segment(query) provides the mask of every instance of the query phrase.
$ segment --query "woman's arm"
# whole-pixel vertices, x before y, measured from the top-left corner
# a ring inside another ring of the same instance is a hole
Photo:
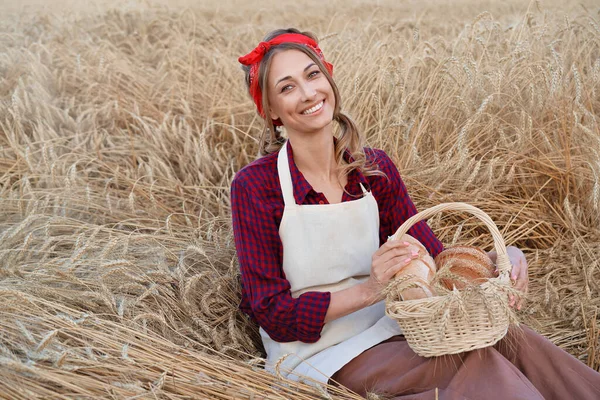
[[[235,243],[240,267],[243,289],[248,299],[251,315],[272,339],[280,342],[301,341],[309,343],[319,340],[330,301],[330,292],[307,292],[296,298],[291,297],[290,284],[284,276],[281,265],[283,256],[281,243],[273,210],[269,208],[261,198],[261,194],[264,188],[260,187],[260,182],[255,182],[239,172],[231,186],[231,201],[232,219]]]
[[[325,317],[324,322],[327,323],[352,313],[373,304],[372,295],[367,286],[363,283],[338,291],[331,293],[331,300]]]

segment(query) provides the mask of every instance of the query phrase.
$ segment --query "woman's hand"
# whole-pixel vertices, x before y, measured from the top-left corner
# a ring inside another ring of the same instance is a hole
[[[511,280],[514,281],[514,288],[520,291],[524,294],[526,294],[528,289],[528,265],[524,253],[518,248],[510,245],[507,249],[507,254],[512,265]],[[511,296],[509,298],[509,306],[515,307],[520,310],[523,302],[523,298],[519,296]]]
[[[383,300],[383,290],[396,273],[409,264],[411,261],[419,256],[419,249],[410,243],[399,240],[394,240],[386,243],[377,250],[372,257],[372,262],[370,275],[368,280],[360,284],[338,291],[331,293],[331,300],[324,320],[325,324]]]
[[[390,240],[380,247],[374,254],[372,258],[371,272],[368,280],[364,283],[365,287],[369,294],[369,298],[373,298],[373,303],[383,300],[383,290],[391,279],[403,268],[410,264],[411,261],[419,257],[419,248],[405,241],[397,240]]]

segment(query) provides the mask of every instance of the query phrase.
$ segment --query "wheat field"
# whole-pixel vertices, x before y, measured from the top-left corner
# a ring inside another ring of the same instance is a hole
[[[345,390],[288,382],[265,373],[256,326],[238,312],[239,276],[230,223],[229,186],[235,172],[255,158],[262,125],[246,92],[237,58],[250,50],[268,30],[292,26],[317,33],[323,53],[333,63],[345,110],[357,121],[370,146],[384,149],[396,163],[419,210],[448,201],[465,201],[487,212],[498,225],[507,243],[524,249],[530,265],[530,295],[520,319],[596,370],[600,370],[600,274],[600,8],[595,1],[419,1],[268,1],[251,3],[231,1],[27,1],[0,5],[0,398],[16,399],[158,398],[163,399],[360,398]],[[489,250],[492,242],[484,228],[469,215],[454,214],[434,217],[429,222],[444,244],[475,243]]]

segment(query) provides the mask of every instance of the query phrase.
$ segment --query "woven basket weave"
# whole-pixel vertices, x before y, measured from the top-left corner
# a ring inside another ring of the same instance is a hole
[[[444,203],[423,211],[410,218],[397,230],[391,239],[400,239],[416,223],[443,211],[462,211],[470,213],[482,221],[491,232],[497,254],[498,278],[493,278],[478,286],[473,286],[460,291],[455,289],[446,295],[413,300],[403,301],[396,295],[406,288],[400,279],[391,282],[388,288],[388,295],[386,301],[386,314],[396,320],[402,330],[409,345],[417,354],[427,357],[459,353],[489,346],[494,344],[505,336],[510,323],[518,323],[513,311],[508,305],[508,293],[514,293],[509,278],[511,267],[504,240],[495,224],[486,213],[477,208],[465,203]]]

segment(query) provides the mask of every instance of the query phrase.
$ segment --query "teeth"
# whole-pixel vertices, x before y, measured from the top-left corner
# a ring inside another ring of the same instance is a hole
[[[302,112],[302,114],[306,115],[311,114],[317,111],[322,108],[323,104],[323,101],[320,102],[320,103],[309,109]]]

